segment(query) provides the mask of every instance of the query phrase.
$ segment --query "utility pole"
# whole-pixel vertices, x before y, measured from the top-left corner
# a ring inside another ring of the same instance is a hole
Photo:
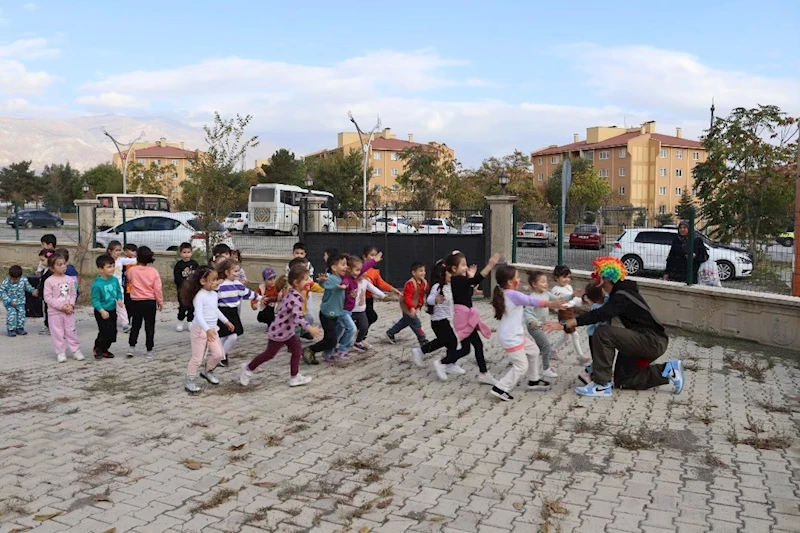
[[[712,104],[710,110],[711,111],[710,118],[710,127],[709,131],[710,133],[713,128],[714,121],[715,115],[715,110],[714,99],[712,96]]]
[[[348,117],[355,127],[358,133],[363,152],[363,200],[362,225],[364,230],[367,231],[367,173],[369,161],[369,154],[371,145],[375,131],[381,127],[381,121],[379,115],[376,124],[370,132],[365,143],[364,140],[365,135],[358,125],[350,111],[348,111]]]
[[[127,175],[128,161],[136,143],[144,137],[144,132],[141,132],[139,136],[135,140],[130,143],[120,143],[103,128],[102,131],[114,144],[120,157],[122,165],[123,187],[123,194],[127,194]],[[124,153],[123,150],[127,150]]]
[[[800,297],[800,248],[796,240],[798,234],[800,234],[800,129],[798,132],[798,144],[796,162],[796,190],[794,230],[794,235],[795,239],[794,244],[793,268],[792,289],[792,295],[796,297]]]

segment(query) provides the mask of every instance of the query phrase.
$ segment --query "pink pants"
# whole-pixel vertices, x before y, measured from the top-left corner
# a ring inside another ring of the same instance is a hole
[[[66,353],[67,348],[73,353],[80,351],[80,344],[76,332],[76,323],[74,314],[68,315],[62,312],[53,312],[48,310],[48,321],[51,337],[56,355]]]
[[[118,323],[124,327],[129,326],[129,320],[126,307],[123,302],[117,302],[117,315]]]
[[[206,368],[210,370],[214,369],[224,357],[225,353],[222,344],[218,335],[218,328],[215,328],[215,332],[213,340],[209,340],[205,331],[199,326],[193,325],[191,331],[191,346],[192,356],[187,368],[187,375],[191,377],[196,377],[201,366],[206,350],[208,351],[208,356],[206,360]]]

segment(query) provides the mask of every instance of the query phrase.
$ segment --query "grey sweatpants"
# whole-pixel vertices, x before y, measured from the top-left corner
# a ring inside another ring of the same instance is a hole
[[[533,328],[528,323],[527,328],[528,332],[537,345],[540,352],[543,370],[549,369],[551,365],[550,356],[551,356],[552,346],[546,333],[540,328]]]

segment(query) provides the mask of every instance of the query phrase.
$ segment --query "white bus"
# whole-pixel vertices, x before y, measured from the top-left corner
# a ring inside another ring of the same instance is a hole
[[[123,223],[123,207],[125,210],[126,221],[134,217],[154,212],[169,212],[171,207],[169,201],[165,196],[150,194],[137,194],[102,194],[97,196],[99,204],[96,210],[96,225],[98,229],[104,230]]]
[[[248,208],[249,232],[262,231],[269,233],[281,232],[295,235],[299,233],[300,222],[299,215],[303,197],[309,193],[308,189],[290,185],[280,184],[260,184],[251,187]],[[321,215],[323,231],[336,231],[335,204],[333,194],[324,191],[310,190],[312,196],[325,198]]]

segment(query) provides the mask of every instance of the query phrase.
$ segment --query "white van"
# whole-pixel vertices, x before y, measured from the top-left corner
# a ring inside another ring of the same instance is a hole
[[[333,195],[329,192],[304,189],[296,186],[281,184],[261,184],[251,187],[248,208],[249,232],[262,231],[273,234],[279,232],[298,236],[300,224],[299,215],[303,197],[309,194],[316,197],[325,198],[320,215],[322,219],[322,230],[326,232],[336,230],[335,204]]]
[[[123,223],[123,207],[125,210],[125,220],[154,212],[169,212],[171,207],[169,201],[165,196],[150,194],[102,194],[97,196],[99,205],[96,210],[96,225],[98,229],[103,230]]]

